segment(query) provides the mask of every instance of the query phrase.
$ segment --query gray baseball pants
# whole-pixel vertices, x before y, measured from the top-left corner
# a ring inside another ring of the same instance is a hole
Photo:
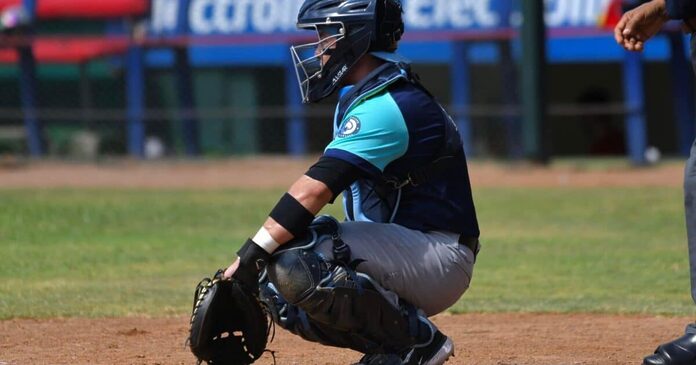
[[[468,288],[473,274],[475,255],[469,248],[458,243],[459,235],[447,232],[423,232],[406,228],[396,224],[383,224],[367,222],[342,222],[341,227],[341,238],[350,247],[353,259],[367,260],[359,266],[357,270],[368,275],[386,290],[385,295],[397,306],[397,297],[404,299],[429,316],[442,312],[454,304]],[[327,258],[332,258],[332,241],[328,238],[315,245],[314,250]]]

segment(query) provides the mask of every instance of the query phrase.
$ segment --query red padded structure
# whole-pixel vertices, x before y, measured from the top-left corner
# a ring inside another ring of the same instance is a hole
[[[52,19],[71,18],[94,19],[114,18],[134,16],[138,16],[146,14],[149,8],[149,0],[37,0],[37,19]],[[21,5],[22,0],[0,0],[0,11],[10,6]]]
[[[128,49],[129,42],[127,38],[89,37],[81,38],[39,38],[34,41],[33,46],[34,55],[37,62],[42,63],[69,64],[76,64],[83,63],[96,58],[124,53]],[[0,63],[16,63],[19,61],[17,53],[15,49],[7,48],[5,49],[0,49]]]
[[[613,30],[620,20],[623,14],[622,3],[624,2],[621,0],[610,0],[608,5],[601,17],[599,21],[599,26],[605,29],[609,30]]]
[[[124,53],[127,49],[129,42],[127,38],[123,37],[93,36],[95,37],[39,37],[29,41],[32,47],[36,61],[40,63],[59,63],[66,64],[83,63],[96,58]],[[145,15],[149,9],[149,0],[37,0],[37,19],[41,20],[50,19],[104,19],[119,18]],[[16,49],[0,47],[0,63],[16,63],[19,61]],[[18,6],[22,5],[22,0],[0,0],[0,11],[12,6]]]

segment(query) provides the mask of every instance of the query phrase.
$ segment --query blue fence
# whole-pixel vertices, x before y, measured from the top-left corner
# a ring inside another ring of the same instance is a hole
[[[292,154],[306,153],[306,128],[297,91],[292,89],[296,82],[288,51],[289,45],[307,35],[294,29],[296,14],[303,0],[152,0],[146,48],[140,51],[135,43],[126,56],[124,64],[128,69],[129,100],[129,152],[141,156],[144,130],[142,126],[142,100],[136,100],[144,87],[142,67],[174,67],[178,70],[180,99],[185,108],[192,109],[190,91],[190,69],[195,67],[249,65],[270,65],[286,67],[286,105],[291,112],[287,122],[288,152]],[[407,32],[400,50],[403,55],[417,62],[448,64],[452,71],[451,88],[455,107],[464,107],[470,102],[469,69],[472,64],[495,63],[504,65],[503,69],[513,69],[519,57],[521,46],[517,36],[517,30],[522,21],[518,0],[402,0]],[[549,35],[547,56],[550,63],[596,62],[616,62],[624,64],[626,119],[626,137],[631,160],[642,164],[646,138],[645,118],[643,104],[642,65],[645,60],[671,61],[681,78],[688,73],[685,44],[680,36],[662,37],[650,43],[644,55],[628,56],[615,44],[609,31],[598,28],[597,23],[610,0],[546,0],[546,20]],[[680,151],[687,151],[694,134],[692,106],[682,103],[675,106],[679,113]],[[199,148],[196,143],[198,133],[194,119],[186,118],[186,153],[196,154]],[[685,97],[680,100],[693,100],[693,84],[688,82],[674,82],[674,92]],[[465,139],[470,138],[468,117],[460,116],[458,122]],[[38,130],[29,117],[30,134]],[[32,109],[32,99],[27,95],[25,107]],[[33,154],[41,154],[41,149],[32,148]],[[158,41],[171,47],[154,46]],[[33,0],[24,0],[28,6],[33,6]],[[29,60],[23,70],[33,67]],[[32,74],[28,69],[24,78]]]

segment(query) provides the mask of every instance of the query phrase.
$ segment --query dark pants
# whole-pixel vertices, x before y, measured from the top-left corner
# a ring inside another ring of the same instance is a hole
[[[684,206],[686,214],[686,233],[689,243],[689,264],[691,272],[691,297],[696,304],[696,140],[691,147],[691,152],[684,171]],[[696,72],[696,36],[691,35],[691,63],[694,68],[694,72]]]
[[[693,300],[696,304],[696,140],[691,149],[690,156],[686,164],[684,176],[684,196],[689,253],[691,285],[691,292]],[[692,36],[691,43],[691,59],[696,73],[696,36]]]
[[[696,141],[691,149],[690,157],[687,162],[684,175],[684,198],[686,217],[686,222],[689,252],[691,284],[691,292],[693,300],[696,304]]]

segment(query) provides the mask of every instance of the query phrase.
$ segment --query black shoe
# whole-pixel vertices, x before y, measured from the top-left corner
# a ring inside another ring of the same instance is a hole
[[[649,356],[644,359],[643,365],[692,365],[696,364],[696,334],[687,334],[677,339],[659,346],[655,351],[655,354]]]
[[[402,361],[403,365],[442,365],[452,356],[454,356],[454,346],[452,340],[443,334],[438,330],[434,329],[434,333],[430,341],[421,345],[416,345],[402,356]]]
[[[352,365],[402,365],[401,358],[394,354],[367,354],[362,357],[359,362]]]

